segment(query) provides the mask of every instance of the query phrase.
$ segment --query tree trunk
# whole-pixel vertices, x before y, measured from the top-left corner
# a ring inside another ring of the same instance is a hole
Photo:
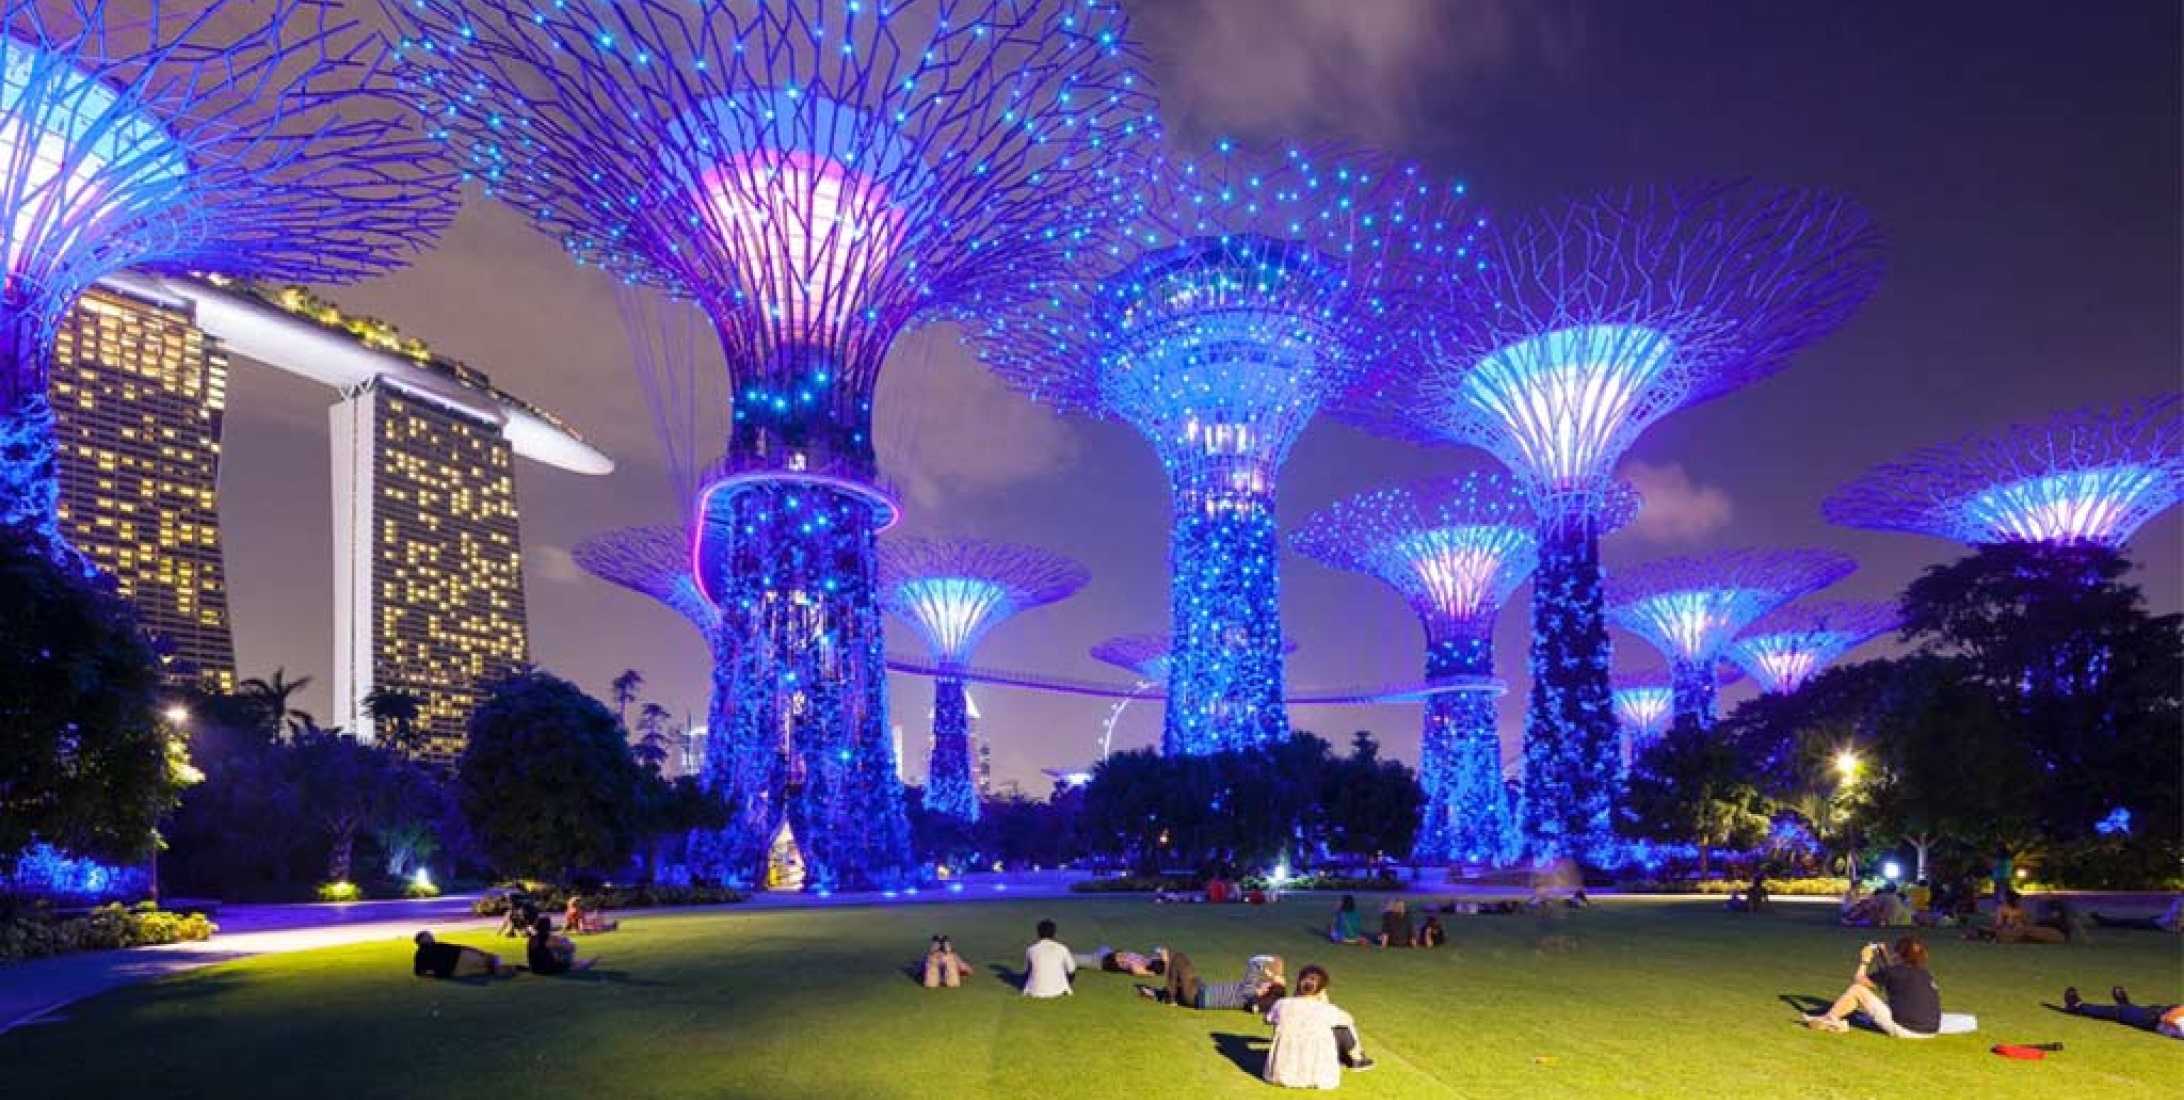
[[[335,826],[332,832],[333,841],[329,856],[328,873],[330,882],[349,882],[350,878],[356,825],[352,823],[342,823]]]

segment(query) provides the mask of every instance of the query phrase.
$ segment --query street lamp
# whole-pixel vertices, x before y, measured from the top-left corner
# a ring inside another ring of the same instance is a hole
[[[177,727],[185,727],[190,723],[191,713],[187,707],[179,703],[167,706],[163,711],[163,715],[167,722]]]
[[[1852,748],[1846,746],[1838,751],[1834,759],[1834,765],[1840,781],[1834,801],[1836,812],[1843,820],[1844,830],[1846,875],[1854,885],[1857,879],[1856,845],[1848,825],[1848,808],[1844,803],[1844,793],[1856,781],[1861,765],[1861,760]]]
[[[1854,750],[1845,747],[1836,754],[1834,761],[1836,771],[1844,784],[1854,782],[1862,763]]]

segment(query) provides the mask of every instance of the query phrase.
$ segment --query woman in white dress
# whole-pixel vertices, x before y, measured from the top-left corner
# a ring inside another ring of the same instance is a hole
[[[1268,1083],[1284,1087],[1330,1089],[1338,1087],[1343,1067],[1364,1071],[1374,1065],[1363,1053],[1351,1015],[1328,1001],[1329,976],[1322,966],[1309,965],[1299,972],[1295,993],[1276,1002],[1265,1017],[1276,1029],[1263,1076]]]

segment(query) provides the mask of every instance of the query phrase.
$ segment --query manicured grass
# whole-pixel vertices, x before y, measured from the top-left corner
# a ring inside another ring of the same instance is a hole
[[[832,910],[727,912],[641,918],[585,944],[608,958],[593,974],[468,985],[411,979],[405,942],[260,958],[115,992],[69,1009],[70,1020],[0,1035],[0,1094],[50,1098],[129,1096],[522,1098],[751,1097],[765,1100],[1273,1096],[1255,1077],[1269,1029],[1242,1013],[1173,1010],[1141,1001],[1121,975],[1081,974],[1073,999],[1026,1002],[995,973],[1017,965],[1034,920],[1053,915],[1072,946],[1169,944],[1218,978],[1258,951],[1330,966],[1336,1000],[1356,1015],[1379,1068],[1344,1080],[1351,1095],[1391,1097],[2120,1097],[2169,1095],[2184,1071],[2184,1043],[2042,1009],[2070,982],[2099,998],[2120,981],[2145,1001],[2179,997],[2179,941],[2156,933],[2108,933],[2090,945],[2009,948],[1930,938],[1946,1008],[1978,1014],[1980,1034],[1920,1043],[1804,1031],[1780,995],[1834,996],[1868,935],[1828,925],[1829,908],[1794,906],[1758,919],[1720,913],[1712,901],[1611,900],[1552,924],[1516,917],[1454,918],[1452,950],[1425,952],[1330,947],[1316,935],[1331,905],[1314,897],[1267,907],[1158,907],[1130,898]],[[966,989],[920,989],[901,970],[933,932],[948,932],[981,973]],[[1996,1042],[2062,1041],[2068,1049],[2037,1064],[1987,1054]],[[1572,938],[1569,951],[1536,951],[1542,931]]]

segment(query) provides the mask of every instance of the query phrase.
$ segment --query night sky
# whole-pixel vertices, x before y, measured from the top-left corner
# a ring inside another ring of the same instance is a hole
[[[1833,529],[1818,517],[1819,500],[1867,467],[1916,447],[2071,408],[2143,397],[2181,384],[2184,266],[2180,266],[2180,16],[2175,4],[1898,3],[1555,3],[1544,0],[1145,0],[1135,5],[1171,131],[1187,142],[1225,134],[1268,141],[1374,143],[1467,182],[1493,216],[1508,218],[1556,198],[1629,183],[1742,176],[1839,190],[1871,208],[1893,243],[1888,277],[1859,317],[1773,378],[1732,396],[1669,416],[1645,434],[1622,468],[1649,496],[1637,528],[1607,540],[1608,566],[1737,545],[1833,545],[1857,556],[1863,569],[1827,596],[1881,599],[1958,549],[1937,539]],[[673,613],[580,573],[567,548],[614,526],[676,522],[679,512],[608,285],[503,209],[474,196],[451,234],[409,272],[329,294],[483,369],[508,390],[562,414],[621,464],[610,478],[588,478],[518,463],[533,659],[601,696],[619,670],[641,669],[651,699],[702,716],[709,668],[697,636]],[[1074,599],[1003,625],[979,651],[979,664],[1122,682],[1084,650],[1112,634],[1166,629],[1167,492],[1149,446],[1122,425],[1059,420],[987,378],[944,328],[898,344],[879,392],[883,463],[906,491],[906,532],[1036,541],[1084,560],[1095,580]],[[248,363],[235,367],[221,500],[241,674],[313,675],[305,709],[331,714],[332,560],[326,391]],[[1416,679],[1423,653],[1414,620],[1391,589],[1287,555],[1284,618],[1301,647],[1288,666],[1292,689]],[[1491,464],[1483,452],[1415,449],[1321,421],[1309,429],[1287,465],[1279,499],[1285,528],[1338,498],[1388,482]],[[1038,768],[1087,765],[1108,708],[1104,702],[973,687],[1000,778],[1043,790]],[[2155,610],[2184,605],[2184,519],[2173,510],[2144,529],[2132,549]],[[1297,709],[1295,725],[1338,739],[1368,727],[1399,757],[1417,759],[1418,707]],[[1527,609],[1522,591],[1501,616],[1498,671],[1513,682],[1502,712],[1506,747],[1519,735]],[[925,681],[896,678],[893,715],[920,775],[931,694]],[[1159,706],[1135,704],[1118,726],[1118,748],[1158,743]],[[1657,664],[1651,646],[1618,632],[1618,666]],[[891,625],[892,648],[913,652],[911,632]]]

